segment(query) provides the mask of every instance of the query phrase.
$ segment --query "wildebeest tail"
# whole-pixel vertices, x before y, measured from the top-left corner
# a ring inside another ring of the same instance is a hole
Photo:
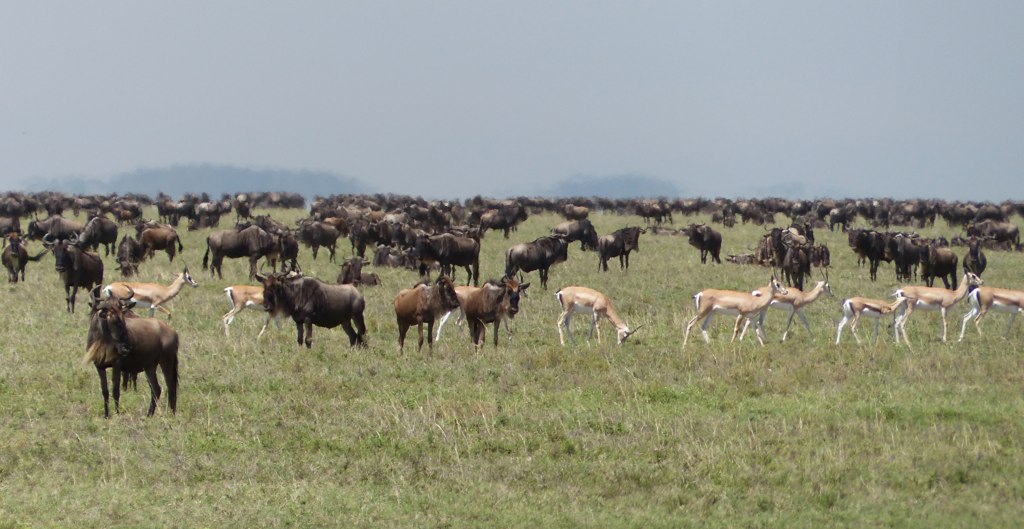
[[[183,251],[183,245],[180,237],[177,237],[178,252]]]
[[[515,271],[512,262],[512,248],[506,251],[506,260],[505,277],[513,277]]]
[[[208,236],[206,240],[207,242],[207,248],[203,258],[202,265],[202,269],[204,270],[208,269],[208,261],[210,249],[210,243],[209,238]]]

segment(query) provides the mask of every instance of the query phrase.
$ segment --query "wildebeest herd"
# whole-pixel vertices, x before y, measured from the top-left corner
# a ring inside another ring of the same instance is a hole
[[[895,290],[892,301],[851,296],[842,303],[843,316],[836,333],[837,344],[848,324],[859,343],[855,325],[863,315],[875,320],[875,340],[881,318],[893,319],[894,339],[907,341],[905,323],[916,310],[936,310],[943,315],[943,342],[947,337],[947,310],[966,297],[972,308],[963,319],[960,340],[972,319],[980,333],[980,321],[990,312],[1008,313],[1011,319],[1024,309],[1024,292],[986,286],[981,278],[989,263],[984,251],[1022,251],[1018,227],[1009,218],[1024,214],[1024,203],[995,204],[910,200],[790,200],[541,198],[489,199],[478,197],[463,201],[433,201],[398,195],[343,195],[315,198],[306,217],[289,227],[267,214],[252,214],[273,207],[304,207],[302,196],[285,193],[243,193],[214,200],[204,195],[187,195],[176,201],[164,195],[70,196],[58,193],[7,194],[0,198],[0,230],[5,238],[3,261],[12,283],[24,281],[26,265],[51,252],[64,287],[67,311],[74,313],[78,289],[89,291],[90,311],[86,358],[98,368],[106,412],[109,416],[107,370],[112,370],[116,412],[121,382],[145,372],[152,391],[150,415],[162,391],[156,377],[157,366],[163,371],[171,410],[176,408],[179,338],[171,326],[168,302],[197,282],[186,265],[171,284],[124,281],[104,283],[104,261],[97,249],[102,244],[125,281],[139,274],[142,265],[162,250],[171,262],[184,249],[178,230],[183,219],[188,230],[209,229],[202,266],[221,279],[224,259],[248,259],[249,276],[257,285],[230,285],[224,291],[232,308],[223,318],[225,333],[238,313],[248,306],[267,313],[261,335],[272,318],[291,317],[297,328],[297,342],[311,348],[314,327],[342,327],[354,347],[366,344],[365,300],[359,289],[381,283],[378,274],[361,271],[364,265],[399,267],[418,272],[418,284],[398,291],[393,304],[401,349],[409,328],[416,325],[421,348],[425,324],[429,347],[453,312],[468,323],[473,346],[480,347],[490,324],[495,348],[501,325],[514,318],[529,285],[523,276],[537,271],[541,288],[547,289],[552,269],[569,258],[571,242],[596,253],[599,272],[609,272],[608,261],[618,256],[621,271],[629,268],[630,253],[640,250],[640,236],[681,236],[700,253],[701,264],[720,265],[723,234],[713,224],[751,223],[765,228],[759,240],[747,241],[750,254],[727,255],[726,262],[770,268],[768,285],[748,291],[706,289],[694,295],[696,313],[685,325],[682,342],[685,347],[691,329],[703,319],[702,336],[716,313],[735,317],[733,339],[741,339],[750,327],[763,345],[763,317],[770,308],[788,312],[784,341],[795,317],[811,332],[803,309],[823,296],[834,296],[828,277],[830,248],[815,241],[815,230],[845,230],[852,253],[874,282],[881,262],[892,263],[898,283],[912,283]],[[588,314],[593,336],[603,318],[612,322],[620,345],[636,332],[615,310],[610,297],[588,286],[572,285],[555,292],[562,310],[556,323],[563,345],[574,313]],[[558,213],[567,220],[552,227],[549,235],[507,247],[502,278],[480,282],[480,248],[487,231],[500,231],[506,239],[533,213]],[[348,238],[353,257],[345,260],[336,282],[304,275],[297,261],[300,246],[310,247],[313,260],[322,246],[334,262],[339,239]],[[601,236],[589,218],[591,212],[642,216],[644,226],[626,226]],[[959,232],[948,239],[920,237],[912,230],[934,225],[938,217]],[[674,229],[675,216],[708,216],[712,221]],[[66,209],[87,215],[84,224],[61,216]],[[27,241],[40,241],[44,251],[33,255],[26,248]],[[139,304],[151,308],[148,319],[133,312]],[[789,225],[773,226],[777,214],[793,219]],[[234,210],[233,226],[214,230]],[[142,218],[148,207],[155,207],[159,219]],[[805,292],[804,281],[818,274],[820,279]],[[167,321],[152,317],[157,309],[165,313]],[[375,252],[372,261],[364,261],[367,248]],[[908,227],[910,231],[891,231],[892,226]],[[462,269],[466,285],[457,284]],[[961,262],[957,246],[966,248]],[[938,278],[946,288],[933,286]]]

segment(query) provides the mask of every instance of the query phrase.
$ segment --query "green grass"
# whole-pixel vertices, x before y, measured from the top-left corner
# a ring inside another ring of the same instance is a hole
[[[747,289],[766,284],[770,270],[730,265],[703,265],[683,238],[644,235],[628,272],[597,273],[597,257],[572,245],[569,261],[552,269],[549,291],[542,290],[535,273],[526,276],[533,284],[514,325],[515,341],[473,352],[467,333],[450,325],[433,350],[398,352],[392,301],[398,290],[416,283],[415,272],[378,269],[386,285],[365,289],[369,348],[350,349],[343,331],[315,328],[313,350],[298,347],[292,322],[256,341],[263,315],[241,312],[226,339],[219,318],[229,309],[222,288],[246,281],[247,264],[226,260],[224,282],[199,270],[207,232],[183,232],[185,252],[171,265],[163,254],[140,267],[143,279],[168,283],[186,262],[200,283],[175,300],[173,325],[180,335],[182,376],[176,417],[161,402],[155,417],[147,419],[148,387],[122,394],[122,414],[105,420],[95,369],[82,363],[87,325],[87,293],[79,297],[79,313],[67,315],[51,257],[29,267],[27,283],[0,287],[2,352],[0,367],[0,527],[36,526],[259,527],[315,526],[390,527],[781,527],[861,526],[942,527],[1015,526],[1024,514],[1024,372],[1020,323],[1004,341],[1005,315],[991,317],[981,338],[971,329],[964,343],[940,344],[938,315],[918,313],[907,326],[914,347],[894,346],[889,332],[877,344],[833,343],[841,298],[856,295],[888,298],[895,285],[891,265],[883,265],[876,284],[856,264],[842,233],[817,232],[832,248],[834,299],[824,298],[807,310],[816,341],[796,324],[789,342],[779,345],[783,321],[779,312],[768,316],[769,345],[727,342],[732,323],[719,317],[707,346],[697,333],[682,351],[682,328],[694,312],[692,295],[704,287]],[[615,346],[611,325],[603,325],[603,345],[585,343],[584,318],[575,318],[577,346],[558,346],[556,289],[579,283],[605,291],[631,326],[646,325],[624,347]],[[559,218],[537,214],[507,240],[489,232],[483,242],[483,276],[500,277],[506,247],[544,234]],[[987,285],[1024,287],[1023,255],[988,251]],[[723,256],[755,245],[762,227],[725,228]],[[305,272],[333,281],[339,268],[303,250],[300,260]],[[598,213],[593,220],[601,234],[641,220]],[[951,314],[950,335],[956,339],[964,306]],[[272,211],[291,224],[302,212]],[[942,222],[928,233],[955,233]]]

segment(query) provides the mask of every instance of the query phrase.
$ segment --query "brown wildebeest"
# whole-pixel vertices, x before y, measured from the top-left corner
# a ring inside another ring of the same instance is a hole
[[[598,236],[596,230],[593,225],[589,220],[583,219],[581,220],[572,220],[563,222],[557,225],[551,230],[552,234],[561,236],[568,242],[581,241],[581,250],[597,250],[598,242]]]
[[[436,263],[441,266],[441,273],[454,278],[454,266],[462,266],[468,271],[467,283],[479,284],[479,261],[480,245],[479,241],[465,237],[458,237],[450,233],[417,238],[416,248],[420,258],[420,276],[427,275],[428,266],[432,263]]]
[[[963,266],[964,272],[971,272],[980,277],[987,266],[987,258],[981,248],[980,242],[976,238],[972,237],[968,245],[968,252],[964,255]]]
[[[721,264],[720,253],[722,242],[722,234],[703,223],[700,224],[692,224],[684,231],[687,235],[689,240],[689,244],[700,251],[701,263],[706,264],[709,253],[713,261]]]
[[[264,277],[256,274],[256,278],[264,285],[264,308],[270,313],[281,313],[292,317],[297,329],[297,342],[311,349],[313,326],[331,328],[341,325],[349,337],[350,345],[364,345],[366,329],[363,316],[366,301],[356,288],[350,285],[332,285],[310,277],[306,277],[293,273],[286,274],[274,274]]]
[[[67,240],[54,240],[47,234],[43,239],[43,243],[55,256],[55,269],[63,281],[66,294],[67,310],[73,314],[78,287],[89,289],[96,285],[102,284],[103,278],[103,262],[99,255],[81,249],[77,244],[77,235]]]
[[[629,263],[629,253],[634,250],[639,251],[639,236],[647,231],[638,227],[626,227],[618,230],[608,235],[601,237],[598,242],[599,263],[598,270],[608,271],[608,267],[607,263],[610,258],[618,256],[620,263],[620,269],[628,269]]]
[[[541,237],[530,243],[523,243],[515,245],[508,249],[506,253],[506,262],[505,277],[513,277],[519,271],[528,272],[539,271],[540,279],[543,288],[547,288],[548,271],[551,266],[567,261],[568,252],[568,242],[560,236]]]
[[[475,348],[479,347],[485,338],[486,331],[485,324],[494,323],[494,344],[497,349],[500,324],[503,319],[513,319],[518,312],[520,298],[528,287],[530,283],[522,284],[512,277],[505,277],[499,282],[490,281],[476,291],[469,294],[462,306],[466,318],[469,323],[471,336]]]
[[[280,252],[280,245],[277,239],[269,233],[258,226],[253,225],[240,230],[233,229],[217,231],[207,237],[207,248],[202,264],[204,271],[209,266],[211,277],[215,274],[222,278],[221,266],[225,257],[232,258],[248,257],[250,265],[249,278],[255,277],[257,263],[260,258]],[[209,260],[212,252],[212,262]]]
[[[35,256],[29,256],[19,234],[15,232],[8,237],[9,244],[4,250],[2,254],[2,264],[7,269],[9,276],[9,282],[13,283],[17,283],[19,279],[19,273],[21,281],[25,281],[25,267],[29,261],[37,262],[45,255],[46,250]]]
[[[946,289],[957,290],[958,256],[949,248],[941,248],[931,244],[922,250],[920,265],[920,275],[928,287],[933,287],[936,276],[941,278]]]
[[[183,251],[183,246],[176,230],[170,227],[157,227],[155,228],[147,228],[142,231],[140,237],[139,242],[143,250],[143,259],[151,258],[156,250],[165,250],[172,263],[177,251]]]
[[[394,306],[398,325],[400,350],[404,349],[405,336],[410,326],[416,325],[418,330],[418,345],[417,350],[421,350],[424,338],[423,333],[423,324],[426,324],[428,345],[432,350],[433,336],[433,324],[436,319],[460,306],[454,285],[450,278],[442,274],[433,285],[419,284],[412,288],[400,290],[394,301]]]
[[[148,415],[154,414],[161,390],[156,373],[157,367],[161,367],[168,392],[168,404],[172,413],[176,413],[178,382],[178,335],[168,324],[155,318],[140,318],[129,312],[135,303],[127,299],[115,298],[99,301],[98,287],[92,291],[93,311],[87,339],[87,351],[83,360],[94,364],[99,375],[104,403],[104,415],[109,418],[109,394],[106,370],[112,368],[115,412],[119,414],[119,403],[121,375],[135,375],[145,371],[151,390],[151,397]]]

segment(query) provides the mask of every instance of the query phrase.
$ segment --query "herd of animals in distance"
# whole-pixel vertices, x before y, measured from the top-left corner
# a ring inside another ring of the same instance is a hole
[[[52,252],[54,268],[64,285],[67,311],[75,313],[78,290],[88,293],[89,322],[86,358],[99,373],[105,416],[110,416],[107,370],[111,370],[115,412],[119,411],[119,387],[144,372],[152,391],[148,414],[153,415],[162,392],[156,370],[162,371],[170,410],[176,411],[179,341],[168,302],[196,281],[187,267],[169,284],[132,281],[145,261],[164,251],[171,261],[183,248],[177,230],[209,230],[202,265],[221,280],[223,259],[248,259],[250,283],[224,288],[231,310],[222,317],[226,334],[237,313],[248,308],[266,313],[261,336],[271,321],[289,317],[296,323],[298,343],[311,347],[314,327],[342,327],[353,347],[366,343],[365,301],[358,288],[380,284],[378,275],[362,270],[368,246],[374,251],[371,265],[418,269],[422,282],[398,292],[393,303],[402,348],[409,328],[418,328],[418,346],[431,345],[452,313],[467,323],[474,348],[482,345],[489,324],[496,348],[501,324],[515,317],[527,287],[523,274],[535,273],[546,290],[550,268],[566,260],[571,242],[597,253],[599,270],[608,271],[608,261],[617,258],[624,269],[644,233],[686,236],[703,262],[721,263],[722,233],[706,222],[673,229],[674,216],[710,215],[712,223],[730,227],[739,222],[765,226],[764,235],[751,253],[726,256],[726,261],[772,268],[770,284],[753,291],[706,289],[694,295],[696,313],[684,327],[683,347],[697,324],[708,342],[707,326],[715,315],[735,316],[732,340],[750,328],[763,346],[763,317],[770,307],[788,312],[784,341],[795,317],[811,332],[802,310],[824,295],[834,296],[828,278],[830,249],[815,242],[814,230],[843,230],[850,248],[875,281],[880,262],[892,263],[899,282],[923,281],[896,289],[891,300],[853,297],[842,301],[843,316],[835,335],[838,344],[847,324],[856,341],[859,318],[873,319],[876,342],[881,319],[891,319],[895,342],[907,341],[905,323],[916,310],[939,311],[943,319],[942,341],[947,340],[947,311],[966,297],[971,307],[962,320],[960,340],[971,320],[977,329],[988,312],[1009,314],[1008,334],[1016,314],[1024,310],[1024,291],[984,285],[985,251],[1023,251],[1018,228],[1008,220],[1015,214],[1024,216],[1024,203],[1007,201],[1002,204],[888,199],[795,201],[783,199],[631,199],[523,197],[501,200],[476,197],[463,201],[433,201],[398,195],[337,195],[314,198],[307,216],[290,227],[267,215],[252,215],[253,209],[306,208],[306,200],[297,193],[242,193],[218,199],[189,193],[177,201],[166,195],[71,196],[54,191],[33,194],[7,193],[0,198],[0,231],[5,239],[2,260],[12,284],[24,279],[27,265]],[[590,336],[605,318],[614,326],[619,345],[635,333],[618,314],[607,295],[586,285],[564,286],[555,294],[562,310],[557,322],[560,343],[574,339],[568,322],[575,312],[590,317]],[[555,212],[567,219],[551,228],[551,235],[508,247],[502,279],[480,283],[480,243],[488,230],[508,237],[530,214]],[[334,262],[338,244],[348,238],[354,257],[344,261],[338,279],[327,281],[304,275],[296,259],[301,246],[309,248],[314,259],[323,248]],[[601,237],[587,218],[591,211],[642,216],[645,226],[628,226]],[[892,226],[928,227],[939,218],[962,231],[963,237],[926,239],[911,232],[890,231]],[[452,278],[458,269],[465,269],[467,284],[458,286]],[[775,226],[776,214],[794,219],[790,227]],[[63,216],[69,211],[88,214],[84,223]],[[27,241],[40,241],[43,251],[31,254]],[[142,218],[147,207],[156,207],[158,219]],[[112,271],[104,267],[105,258],[122,280],[109,282]],[[262,275],[261,258],[275,272]],[[804,280],[819,277],[806,291]],[[853,228],[855,219],[871,228]],[[149,308],[148,318],[134,309]]]

